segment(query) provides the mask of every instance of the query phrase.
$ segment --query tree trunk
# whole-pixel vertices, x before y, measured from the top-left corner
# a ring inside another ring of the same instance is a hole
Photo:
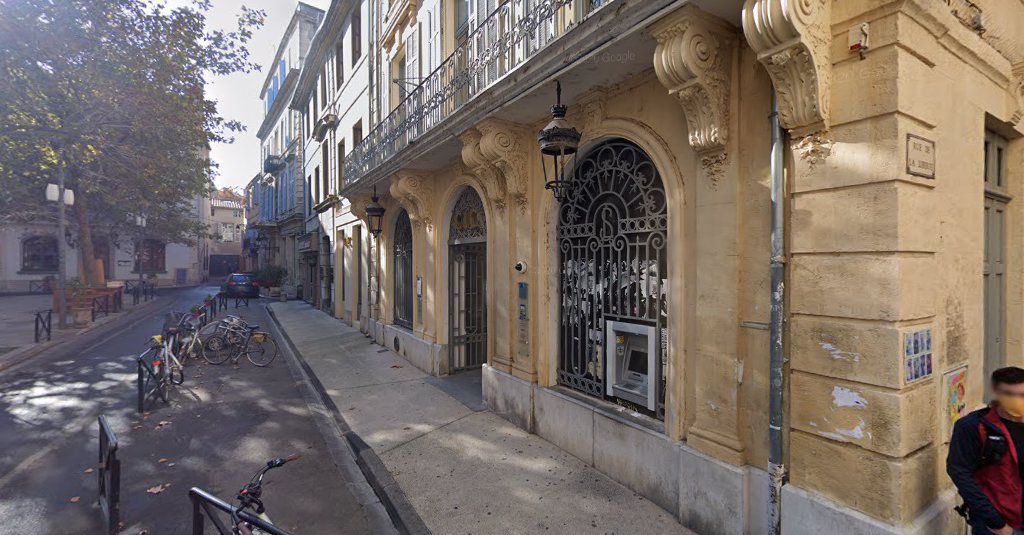
[[[93,246],[91,221],[87,201],[87,195],[81,191],[76,193],[76,200],[75,211],[78,223],[79,248],[82,270],[82,282],[88,286],[92,286],[97,280],[95,275],[94,246]]]

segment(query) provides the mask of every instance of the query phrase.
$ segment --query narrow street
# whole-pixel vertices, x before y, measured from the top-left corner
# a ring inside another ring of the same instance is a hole
[[[0,532],[24,534],[101,533],[103,526],[97,500],[97,416],[104,413],[117,432],[122,468],[121,499],[122,533],[155,535],[191,532],[191,509],[187,490],[198,486],[232,503],[236,491],[269,459],[299,453],[302,458],[268,475],[263,496],[269,516],[283,529],[303,533],[365,533],[373,531],[373,514],[366,511],[368,488],[364,482],[347,480],[337,467],[290,370],[283,347],[273,364],[259,369],[243,359],[238,366],[190,362],[183,385],[172,390],[170,405],[153,403],[142,416],[136,412],[135,358],[151,335],[158,333],[167,310],[186,311],[216,287],[162,291],[163,303],[145,313],[150,317],[87,347],[61,347],[0,374],[0,508],[4,524]],[[264,299],[252,300],[251,307],[227,310],[269,329]]]

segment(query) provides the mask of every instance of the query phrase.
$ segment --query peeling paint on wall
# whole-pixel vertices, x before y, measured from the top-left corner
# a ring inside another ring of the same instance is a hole
[[[862,408],[867,407],[868,403],[859,393],[844,387],[838,386],[834,386],[832,393],[832,402],[835,407],[858,407]]]
[[[843,351],[832,344],[825,342],[819,342],[820,347],[828,352],[833,359],[838,360],[848,360],[854,362],[859,362],[860,358],[860,353],[849,351]]]
[[[836,432],[820,432],[821,435],[834,440],[846,442],[849,439],[859,440],[865,438],[865,432],[864,430],[865,422],[862,418],[858,418],[859,424],[852,429],[834,428]],[[870,434],[866,435],[870,438]]]

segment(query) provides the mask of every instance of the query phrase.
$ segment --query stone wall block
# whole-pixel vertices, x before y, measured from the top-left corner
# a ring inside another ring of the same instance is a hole
[[[872,451],[895,457],[904,456],[930,443],[934,438],[933,399],[930,379],[920,386],[899,391],[837,380],[832,378],[796,372],[791,375],[791,423],[794,428],[834,441],[851,443]],[[898,352],[894,351],[893,360],[898,359]]]
[[[935,314],[935,296],[929,278],[925,275],[935,269],[933,256],[925,254],[885,253],[879,254],[794,255],[791,261],[791,313],[894,321],[928,317]]]
[[[832,377],[841,377],[852,381],[890,388],[900,388],[902,368],[899,356],[900,332],[894,324],[884,323],[852,322],[841,319],[802,315],[794,315],[790,320],[789,354],[791,370]]]

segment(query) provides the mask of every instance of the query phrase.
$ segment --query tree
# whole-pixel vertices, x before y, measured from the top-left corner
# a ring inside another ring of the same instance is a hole
[[[145,0],[0,0],[0,73],[0,181],[6,186],[0,194],[0,212],[6,220],[52,218],[40,199],[46,183],[53,182],[59,169],[64,168],[67,186],[75,190],[76,202],[73,210],[85,280],[92,282],[93,233],[99,231],[116,239],[132,213],[147,213],[147,235],[167,242],[188,243],[207,232],[190,218],[195,197],[210,193],[215,170],[208,158],[209,143],[228,140],[241,126],[218,115],[216,104],[206,98],[204,90],[207,77],[254,69],[246,47],[254,29],[263,23],[263,12],[242,7],[236,30],[224,31],[207,28],[208,0],[197,0],[187,7],[171,9]]]

